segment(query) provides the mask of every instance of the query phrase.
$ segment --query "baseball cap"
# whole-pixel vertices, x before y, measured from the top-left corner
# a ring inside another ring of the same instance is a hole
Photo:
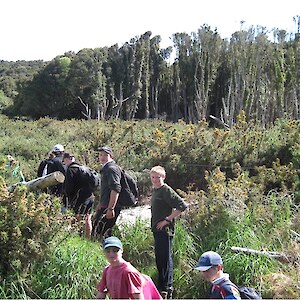
[[[212,266],[221,265],[223,264],[221,256],[217,253],[212,251],[207,251],[209,252],[206,252],[201,255],[199,260],[196,266],[195,265],[195,269],[201,271],[205,271],[211,268]]]
[[[123,248],[121,241],[116,237],[112,237],[114,236],[106,238],[103,242],[103,249],[105,249],[109,247],[116,247],[120,249],[124,249]]]
[[[59,144],[57,144],[53,146],[52,152],[63,152],[64,150],[64,149],[63,145]]]
[[[103,151],[107,153],[108,154],[112,155],[113,154],[112,149],[108,146],[102,146],[104,147],[100,147],[99,150],[99,151]]]

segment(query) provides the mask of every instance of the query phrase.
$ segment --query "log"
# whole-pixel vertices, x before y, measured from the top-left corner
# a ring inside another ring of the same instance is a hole
[[[30,191],[35,191],[40,189],[44,189],[64,182],[65,178],[64,174],[59,171],[55,171],[55,172],[49,174],[45,176],[37,178],[27,182],[21,182],[8,187],[9,192],[12,192],[17,185],[26,185]]]
[[[263,251],[246,248],[238,247],[233,247],[235,246],[231,247],[231,250],[235,252],[240,252],[249,253],[253,254],[266,256],[283,261],[288,262],[290,261],[289,257],[286,255],[281,253],[269,251]]]

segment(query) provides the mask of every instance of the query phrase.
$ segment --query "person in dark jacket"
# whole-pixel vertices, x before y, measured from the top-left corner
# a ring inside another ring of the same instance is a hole
[[[63,158],[63,163],[67,166],[64,184],[64,191],[68,208],[71,207],[76,215],[77,220],[81,220],[83,216],[85,219],[85,235],[88,239],[91,237],[92,227],[92,222],[91,217],[92,209],[95,197],[91,189],[83,180],[80,173],[79,163],[75,161],[75,157],[72,154],[65,152]]]
[[[154,238],[155,256],[158,273],[158,288],[163,299],[171,299],[173,291],[173,270],[172,247],[172,242],[175,230],[175,219],[180,216],[183,211],[187,208],[187,205],[183,199],[169,186],[164,181],[166,177],[166,172],[164,168],[160,166],[154,166],[150,172],[150,176],[153,187],[151,202],[151,227]]]
[[[51,153],[49,153],[49,157],[41,162],[38,168],[38,169],[37,173],[38,177],[44,176],[51,173],[58,171],[65,175],[65,168],[62,161],[64,153],[64,149],[63,145],[59,144],[57,144],[53,146]],[[63,184],[60,183],[56,185],[49,188],[49,193],[56,196],[61,197],[63,197]]]
[[[99,160],[102,165],[101,176],[101,188],[100,201],[96,208],[96,214],[93,223],[93,235],[98,237],[101,239],[112,235],[112,229],[116,222],[121,210],[121,208],[117,203],[120,191],[121,191],[121,168],[117,165],[113,159],[113,153],[111,148],[107,146],[99,148]]]
[[[201,271],[201,275],[203,279],[212,284],[210,295],[210,299],[231,299],[240,300],[241,298],[240,294],[235,284],[232,283],[229,279],[229,275],[223,272],[223,264],[221,256],[217,253],[213,251],[209,251],[202,254],[195,268],[197,270]]]

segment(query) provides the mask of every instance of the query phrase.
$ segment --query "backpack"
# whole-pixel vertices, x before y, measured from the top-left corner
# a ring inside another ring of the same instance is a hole
[[[238,287],[239,292],[241,297],[241,299],[262,299],[261,295],[260,294],[256,289],[249,287],[245,287],[239,286],[241,287]]]
[[[87,166],[75,164],[72,164],[71,167],[77,167],[79,170],[79,174],[80,178],[82,181],[82,185],[84,186],[88,186],[88,188],[94,192],[98,190],[100,190],[101,182],[101,178],[98,172],[91,168]]]
[[[134,178],[125,171],[126,170],[121,169],[121,182],[120,180],[121,186],[121,191],[118,198],[118,205],[121,206],[128,207],[136,205],[138,198],[138,188],[137,183]]]
[[[262,297],[258,291],[256,289],[249,287],[238,286],[233,283],[229,280],[224,280],[221,284],[220,286],[222,287],[224,285],[231,285],[235,287],[239,292],[241,297],[241,299],[254,299],[261,300],[262,298]]]
[[[49,167],[50,165],[54,165],[54,163],[52,159],[46,159],[42,161],[39,166],[38,169],[37,173],[38,177],[47,176],[45,175],[49,174]]]

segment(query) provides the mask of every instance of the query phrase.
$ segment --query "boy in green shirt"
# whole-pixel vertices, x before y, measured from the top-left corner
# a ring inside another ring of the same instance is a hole
[[[175,218],[179,216],[187,207],[187,205],[181,197],[169,186],[164,181],[166,177],[166,172],[164,168],[160,166],[154,166],[150,172],[150,176],[153,187],[153,191],[151,201],[151,228],[154,236],[156,264],[158,271],[158,288],[163,298],[168,299],[172,299],[173,285],[173,271],[172,248],[172,241],[174,233]]]

